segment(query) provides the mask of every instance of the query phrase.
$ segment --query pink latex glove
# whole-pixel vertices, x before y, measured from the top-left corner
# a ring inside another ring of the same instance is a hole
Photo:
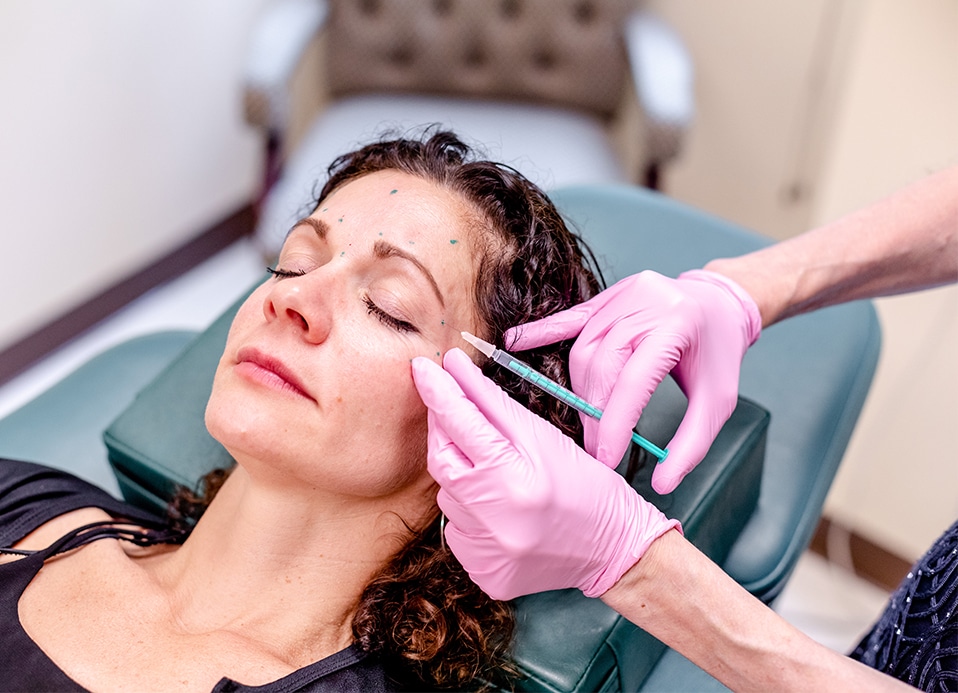
[[[555,427],[517,403],[483,375],[464,352],[453,348],[444,357],[445,370],[424,357],[413,359],[414,380],[428,411],[428,470],[440,486],[437,502],[447,517],[446,542],[476,584],[494,599],[510,599],[535,592],[574,587],[591,597],[602,595],[639,559],[657,537],[680,523],[669,519],[639,496],[618,473],[597,462]]]
[[[670,493],[701,460],[736,406],[740,368],[744,354],[761,334],[761,318],[754,300],[732,280],[713,272],[695,269],[672,279],[648,270],[626,278],[586,302],[543,319],[512,328],[505,333],[506,350],[518,351],[577,337],[570,354],[570,372],[574,391],[604,412],[600,421],[583,416],[585,448],[607,466],[617,467],[627,449],[633,429],[657,385],[670,372],[689,400],[687,412],[669,445],[669,456],[653,471],[652,486],[659,493]]]

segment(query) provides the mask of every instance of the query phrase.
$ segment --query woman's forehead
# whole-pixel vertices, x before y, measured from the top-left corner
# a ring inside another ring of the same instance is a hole
[[[323,200],[309,218],[300,222],[299,227],[308,226],[322,239],[337,247],[336,254],[348,251],[348,243],[359,242],[361,247],[380,259],[402,257],[422,265],[434,279],[443,295],[450,300],[448,307],[456,316],[450,315],[457,323],[467,322],[475,325],[476,305],[475,284],[482,256],[487,252],[483,223],[478,214],[459,192],[416,175],[392,169],[367,174],[343,184]]]
[[[420,176],[395,169],[387,169],[360,176],[345,183],[337,188],[318,204],[311,217],[334,227],[344,224],[348,219],[343,215],[350,214],[365,223],[382,222],[388,229],[378,228],[377,233],[391,231],[406,231],[406,244],[413,245],[418,241],[436,240],[440,246],[447,245],[457,251],[477,251],[477,235],[486,235],[481,231],[488,224],[479,210],[460,192]]]

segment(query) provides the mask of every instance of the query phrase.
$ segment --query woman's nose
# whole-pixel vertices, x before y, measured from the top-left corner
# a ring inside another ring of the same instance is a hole
[[[281,321],[299,332],[310,342],[319,343],[325,340],[330,330],[332,311],[324,292],[321,287],[311,286],[310,275],[269,280],[272,284],[264,300],[264,312],[267,322]]]

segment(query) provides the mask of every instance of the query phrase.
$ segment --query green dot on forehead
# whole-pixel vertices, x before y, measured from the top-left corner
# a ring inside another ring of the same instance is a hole
[[[454,245],[458,243],[458,240],[456,239],[450,239],[450,244]]]
[[[390,195],[396,194],[398,191],[397,189],[393,189],[390,191]]]

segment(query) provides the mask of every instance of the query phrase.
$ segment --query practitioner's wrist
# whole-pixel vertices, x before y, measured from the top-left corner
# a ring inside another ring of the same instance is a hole
[[[741,257],[715,259],[706,264],[703,269],[723,276],[738,285],[753,301],[758,310],[761,320],[761,328],[766,328],[782,319],[794,294],[794,290],[790,275],[786,267],[776,266],[774,256],[766,257],[762,250]]]

